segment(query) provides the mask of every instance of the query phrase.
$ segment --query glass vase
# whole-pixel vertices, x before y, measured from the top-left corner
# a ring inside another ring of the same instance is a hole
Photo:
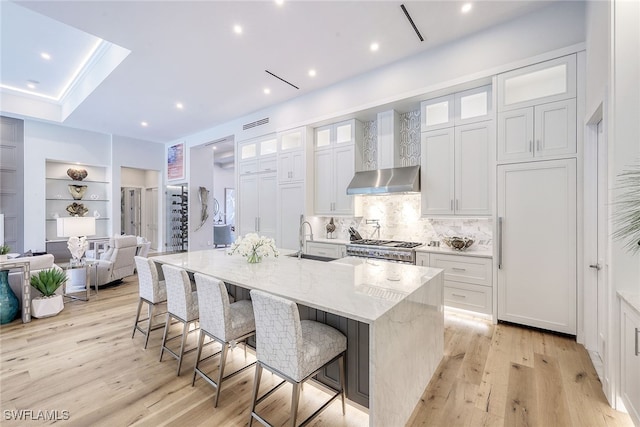
[[[248,263],[257,263],[261,262],[262,258],[263,257],[259,256],[256,250],[253,250],[249,255],[247,258]]]
[[[8,280],[9,270],[0,270],[0,324],[5,324],[14,320],[18,312],[20,304],[18,299],[11,288]]]

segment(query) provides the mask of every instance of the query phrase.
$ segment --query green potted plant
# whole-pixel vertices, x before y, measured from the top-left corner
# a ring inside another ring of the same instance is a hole
[[[31,302],[32,316],[38,318],[48,317],[57,315],[64,307],[63,296],[55,293],[59,287],[63,285],[67,280],[67,274],[62,270],[54,268],[42,270],[37,273],[32,275],[30,280],[31,286],[40,292],[42,296],[33,298]]]
[[[7,260],[7,255],[10,251],[11,250],[9,246],[5,244],[4,244],[0,246],[0,261],[4,261]]]

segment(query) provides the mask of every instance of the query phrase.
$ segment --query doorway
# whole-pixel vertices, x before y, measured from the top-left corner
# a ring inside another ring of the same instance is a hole
[[[160,238],[158,224],[160,214],[159,210],[158,191],[161,176],[158,171],[121,167],[121,190],[120,231],[125,234],[144,237],[147,241],[151,242],[150,249],[154,251],[158,251]]]

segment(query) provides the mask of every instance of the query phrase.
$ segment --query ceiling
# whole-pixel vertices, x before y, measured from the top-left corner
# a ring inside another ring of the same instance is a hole
[[[15,1],[0,0],[0,12],[2,16],[1,41],[0,108],[4,114],[58,121],[72,127],[158,142],[168,142],[311,92],[465,36],[548,5],[550,1],[475,1],[469,13],[461,13],[461,1],[405,1],[404,5],[425,40],[420,41],[397,1],[285,1],[280,5],[273,1]],[[299,88],[294,87],[268,74],[266,69]],[[37,81],[35,89],[25,88],[28,80]],[[372,41],[380,45],[376,52],[369,50]],[[242,25],[242,34],[234,33],[234,25]],[[50,54],[50,60],[41,59],[42,51]],[[314,77],[308,75],[310,69],[317,71]],[[115,50],[119,53],[115,56],[106,54]]]

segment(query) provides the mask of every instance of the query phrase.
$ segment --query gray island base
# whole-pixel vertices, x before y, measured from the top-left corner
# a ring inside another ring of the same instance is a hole
[[[301,306],[301,317],[322,321],[343,331],[348,338],[347,377],[350,382],[347,397],[357,403],[369,407],[369,426],[405,426],[443,356],[444,342],[443,281],[442,269],[348,257],[327,263],[289,257],[293,251],[281,250],[278,258],[269,257],[256,264],[248,264],[245,258],[236,255],[230,256],[223,250],[205,250],[153,257],[157,263],[178,266],[190,272],[197,272],[219,278],[234,288],[234,292],[241,298],[252,289],[258,289],[293,300]],[[334,377],[331,366],[317,379],[330,382]]]

